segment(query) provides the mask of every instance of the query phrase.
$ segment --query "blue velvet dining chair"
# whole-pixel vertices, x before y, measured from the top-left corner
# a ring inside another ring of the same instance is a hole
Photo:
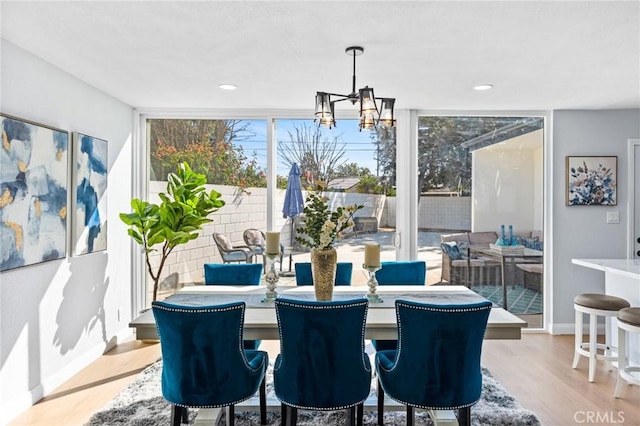
[[[333,411],[347,409],[349,414],[349,424],[363,424],[363,403],[370,392],[371,380],[371,368],[369,359],[364,350],[364,336],[368,303],[366,299],[327,302],[303,301],[280,298],[275,301],[280,340],[280,352],[274,364],[274,388],[276,396],[281,402],[282,424],[296,425],[297,409],[308,410]]]
[[[245,302],[238,302],[221,305],[201,306],[186,306],[156,301],[151,304],[160,339],[163,365],[161,383],[163,396],[172,406],[172,425],[177,426],[186,418],[188,408],[211,408],[226,407],[227,426],[234,424],[234,405],[252,397],[259,389],[261,424],[266,424],[266,396],[265,375],[268,364],[268,354],[263,351],[243,349],[241,343],[243,334]]]
[[[311,262],[299,262],[295,264],[296,284],[297,286],[313,285]],[[353,264],[350,262],[337,262],[335,284],[337,286],[347,286],[351,285],[351,281],[353,269]]]
[[[381,262],[381,269],[376,272],[376,278],[379,285],[425,285],[426,275],[426,261],[388,261],[386,262]],[[372,344],[376,351],[381,350],[392,350],[397,348],[397,340],[380,340],[372,339]]]
[[[249,263],[243,264],[239,263],[219,264],[214,264],[210,263],[204,265],[204,271],[205,285],[259,285],[262,273],[263,265],[258,263]],[[260,340],[245,340],[243,344],[245,349],[258,349],[261,342]]]
[[[376,272],[376,278],[380,286],[381,285],[425,285],[426,277],[426,261],[393,261],[381,262],[381,269]]]
[[[259,285],[263,269],[262,263],[249,263],[243,264],[239,263],[233,264],[219,264],[209,263],[204,265],[204,271],[205,285]]]
[[[470,426],[470,407],[478,401],[482,391],[481,351],[492,302],[486,301],[470,304],[460,304],[438,305],[396,300],[398,336],[398,350],[384,350],[376,352],[375,363],[378,380],[378,424],[383,426],[384,395],[407,406],[407,425],[413,425],[414,408],[441,410],[457,410],[460,426]]]

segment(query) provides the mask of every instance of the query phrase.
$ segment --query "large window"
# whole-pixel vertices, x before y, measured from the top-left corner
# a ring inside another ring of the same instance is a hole
[[[496,257],[481,253],[469,253],[475,260],[467,264],[465,258],[444,266],[450,259],[442,255],[439,249],[441,235],[469,233],[478,239],[469,243],[489,246],[493,231],[497,240],[501,235],[501,225],[508,231],[510,225],[520,245],[526,244],[532,248],[543,250],[543,133],[544,120],[540,117],[454,116],[420,116],[418,120],[418,197],[419,256],[431,264],[429,281],[438,281],[443,278],[455,284],[468,285],[502,305],[502,271]],[[511,311],[522,315],[534,326],[541,326],[543,278],[541,257],[531,257],[518,263],[508,259],[509,263],[504,270],[504,279],[508,284],[508,305]]]
[[[329,129],[318,125],[311,120],[295,119],[277,119],[276,124],[277,180],[279,189],[286,189],[288,175],[294,162],[299,166],[301,173],[301,183],[304,191],[316,188],[319,184],[326,188],[325,193],[332,208],[355,204],[363,204],[365,208],[357,213],[358,219],[365,216],[369,223],[364,230],[364,221],[358,222],[357,227],[366,231],[358,233],[353,232],[337,244],[338,256],[341,261],[351,261],[354,266],[354,283],[364,280],[364,274],[359,272],[363,261],[361,247],[365,241],[372,240],[380,241],[383,234],[391,234],[395,225],[395,216],[386,215],[386,199],[395,194],[395,140],[393,131],[358,131],[358,120],[340,120],[340,126]],[[287,254],[292,256],[291,264],[297,261],[309,261],[309,253],[295,242],[296,219],[287,218],[278,225]],[[382,256],[384,260],[395,259],[395,251],[387,237],[387,244],[382,246]],[[378,230],[375,237],[365,232],[373,232],[373,227]],[[287,260],[285,269],[290,268]],[[373,220],[377,226],[372,227]]]
[[[185,161],[197,172],[204,174],[210,187],[221,193],[226,205],[212,216],[213,222],[207,225],[198,239],[176,248],[163,266],[158,296],[161,300],[183,286],[203,282],[203,264],[222,262],[221,254],[212,238],[213,231],[225,235],[233,246],[244,245],[243,232],[252,227],[266,232],[269,222],[272,229],[281,231],[281,241],[287,254],[282,265],[283,272],[288,272],[296,261],[308,261],[308,254],[295,248],[293,220],[282,217],[282,208],[289,172],[294,162],[301,167],[303,190],[313,189],[320,180],[324,183],[333,208],[354,203],[366,205],[358,214],[375,220],[380,232],[392,233],[395,226],[395,215],[387,214],[385,199],[395,194],[395,136],[393,131],[358,131],[358,120],[342,120],[339,128],[327,129],[305,119],[276,119],[272,124],[266,120],[244,119],[187,119],[149,118],[146,129],[149,158],[149,201],[158,202],[158,193],[166,191],[167,174],[175,171],[178,164]],[[350,249],[341,256],[342,261],[353,261],[356,271],[354,278],[365,278],[357,271],[362,265],[362,254],[357,251],[372,234],[352,234],[338,244]],[[275,178],[272,199],[268,200],[269,165],[268,156],[270,145],[276,159]],[[388,259],[396,258],[390,235],[383,247],[383,258]],[[160,252],[154,252],[151,258],[152,267],[159,268]],[[146,304],[151,300],[151,280],[147,279]],[[274,124],[273,141],[268,140],[268,126]],[[269,201],[273,207],[268,209]]]
[[[193,170],[206,175],[208,183],[222,185],[233,185],[241,188],[254,187],[266,187],[266,122],[258,120],[213,120],[169,119],[152,119],[148,121],[150,150],[151,180],[166,181],[168,173],[175,171],[176,165],[184,161],[188,162]]]

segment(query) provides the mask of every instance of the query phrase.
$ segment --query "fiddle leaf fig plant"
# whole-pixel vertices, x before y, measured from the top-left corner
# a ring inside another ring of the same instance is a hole
[[[203,225],[213,221],[208,216],[225,205],[224,200],[220,199],[221,194],[214,190],[207,192],[206,187],[206,176],[195,172],[184,162],[178,165],[176,173],[168,174],[167,192],[158,194],[161,202],[157,204],[135,198],[131,201],[132,213],[120,213],[119,217],[129,227],[128,234],[143,248],[147,270],[153,282],[153,300],[156,301],[160,279],[166,260],[175,247],[188,242],[198,237]],[[160,262],[155,270],[150,261],[150,255],[158,251],[160,255]]]

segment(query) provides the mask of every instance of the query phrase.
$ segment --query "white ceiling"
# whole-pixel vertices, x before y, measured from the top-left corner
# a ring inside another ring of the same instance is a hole
[[[351,90],[352,59],[343,52],[350,45],[363,45],[365,53],[357,58],[357,87],[373,86],[377,96],[397,98],[396,108],[443,110],[526,110],[640,108],[640,1],[467,1],[343,1],[339,2],[317,1],[137,1],[69,1],[23,2],[3,0],[0,4],[2,37],[133,107],[150,107],[246,109],[312,109],[316,90],[348,94]],[[477,83],[492,83],[496,88],[483,92],[471,90]],[[239,88],[231,93],[217,88],[221,83],[235,83]]]

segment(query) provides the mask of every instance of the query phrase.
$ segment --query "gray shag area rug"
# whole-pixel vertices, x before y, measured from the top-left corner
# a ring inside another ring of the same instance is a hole
[[[112,425],[145,426],[154,425],[169,425],[171,408],[161,395],[161,379],[162,361],[158,361],[141,372],[137,379],[123,390],[108,404],[92,416],[85,426]],[[483,389],[480,401],[471,408],[472,426],[536,426],[541,424],[533,412],[522,407],[487,370],[483,367]],[[345,425],[347,421],[344,411],[330,412],[311,412],[298,410],[298,426],[309,426]],[[240,425],[260,426],[259,412],[242,411],[242,406],[236,406],[235,424]],[[405,411],[384,411],[384,424],[391,426],[406,425]],[[416,410],[416,425],[433,425],[426,411]],[[377,425],[377,413],[364,411],[364,425]],[[279,410],[268,412],[268,425],[274,426],[280,425]],[[270,366],[267,375],[267,394],[273,395],[272,380],[272,367]],[[189,410],[189,424],[194,424],[197,410]],[[372,384],[371,396],[376,396],[375,380]],[[224,413],[218,424],[225,425]]]

